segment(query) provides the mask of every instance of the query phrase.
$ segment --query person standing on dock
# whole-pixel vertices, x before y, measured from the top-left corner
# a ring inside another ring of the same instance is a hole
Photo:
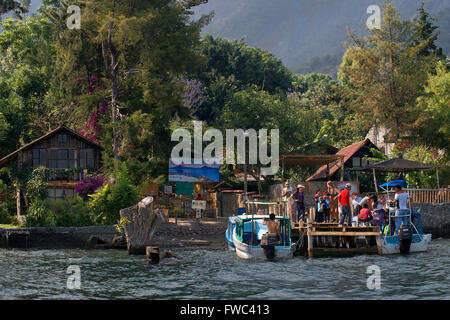
[[[339,223],[339,225],[343,225],[343,224],[346,219],[348,226],[352,226],[352,209],[350,203],[350,196],[351,184],[347,183],[344,190],[339,194],[338,199],[340,204],[342,208],[342,214]]]
[[[283,189],[281,197],[282,197],[283,201],[287,201],[287,211],[288,217],[292,220],[290,221],[294,221],[293,213],[293,207],[292,209],[293,203],[292,197],[293,193],[292,189],[290,186],[289,181],[287,181],[285,182],[285,186]]]
[[[305,222],[305,212],[304,195],[303,191],[305,187],[303,185],[299,184],[296,191],[293,195],[295,210],[296,214],[295,219],[296,217],[296,222],[300,222],[300,219]]]
[[[328,181],[327,184],[327,191],[330,196],[330,222],[334,222],[338,221],[338,203],[336,197],[340,192],[337,188],[335,188],[332,181]]]

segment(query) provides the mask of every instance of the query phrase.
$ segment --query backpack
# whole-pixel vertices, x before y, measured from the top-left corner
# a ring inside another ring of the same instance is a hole
[[[321,198],[319,198],[319,205],[318,212],[322,213],[323,211],[324,213],[327,207],[327,205],[325,201],[326,200],[324,200]]]

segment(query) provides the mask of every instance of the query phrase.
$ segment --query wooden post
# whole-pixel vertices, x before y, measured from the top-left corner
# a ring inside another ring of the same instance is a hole
[[[341,157],[340,162],[341,167],[340,176],[340,180],[341,182],[344,181],[344,157]]]
[[[374,181],[376,193],[378,194],[378,190],[377,181],[376,179],[375,168],[372,168],[373,172]]]
[[[16,190],[16,202],[17,218],[20,224],[22,224],[21,217],[21,192],[19,187],[17,185]]]
[[[308,246],[308,256],[309,258],[313,258],[313,237],[311,234],[312,230],[312,226],[310,217],[308,217],[307,222],[307,228]]]
[[[382,256],[382,251],[381,242],[380,235],[377,235],[376,237],[377,249],[378,255]]]
[[[127,223],[124,225],[124,229],[126,237],[128,253],[131,254],[146,254],[146,247],[150,245],[153,236],[160,224],[167,222],[158,209],[154,210],[153,207],[153,197],[147,197],[134,206],[120,210],[120,219],[127,219]]]
[[[439,173],[439,172],[438,168],[436,168],[436,172],[437,184],[437,189],[440,189]]]
[[[159,248],[157,247],[146,246],[146,256],[148,261],[153,264],[158,264],[160,260],[160,255]]]

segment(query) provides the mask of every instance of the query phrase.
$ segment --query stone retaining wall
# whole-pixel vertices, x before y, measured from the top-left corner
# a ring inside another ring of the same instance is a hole
[[[93,226],[89,227],[62,227],[48,228],[42,227],[14,229],[0,229],[0,247],[5,247],[5,235],[8,230],[20,230],[29,231],[28,246],[30,248],[43,249],[61,249],[82,248],[89,247],[88,242],[91,237],[96,237],[104,241],[104,242],[112,244],[115,237],[119,237],[122,235],[112,226]]]
[[[29,231],[28,248],[37,249],[63,249],[86,248],[121,248],[126,249],[126,244],[117,240],[123,236],[117,231],[114,226],[93,226],[91,227],[79,227],[33,228],[11,229],[0,229],[0,248],[5,248],[5,235],[8,230],[20,231],[19,230]],[[222,218],[220,219],[204,219],[200,221],[192,219],[179,219],[177,225],[173,222],[161,225],[156,232],[153,238],[153,245],[163,248],[190,247],[226,247],[225,235],[225,231],[227,227],[227,219]],[[97,243],[91,239],[96,238],[102,241]]]
[[[412,206],[413,210],[421,212],[423,228],[425,233],[432,233],[434,239],[435,238],[442,237],[446,238],[450,238],[450,203],[442,204],[416,203],[413,203]]]

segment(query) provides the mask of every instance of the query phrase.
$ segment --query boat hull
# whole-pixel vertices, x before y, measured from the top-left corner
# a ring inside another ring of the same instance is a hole
[[[225,233],[226,240],[228,245],[228,249],[234,252],[235,248],[232,237],[232,233],[235,227],[233,221],[229,221],[229,225]]]
[[[264,249],[260,246],[251,246],[241,242],[237,240],[234,231],[233,234],[233,241],[237,257],[244,259],[267,259],[264,253]],[[293,247],[289,246],[275,246],[275,259],[288,259],[293,257]]]
[[[388,254],[395,254],[400,253],[400,244],[397,236],[390,237],[381,237],[381,241],[382,253],[383,255]],[[416,252],[422,252],[427,251],[428,244],[431,242],[432,234],[422,234],[422,238],[416,234],[413,236],[413,240],[411,244],[410,251],[411,253]]]

